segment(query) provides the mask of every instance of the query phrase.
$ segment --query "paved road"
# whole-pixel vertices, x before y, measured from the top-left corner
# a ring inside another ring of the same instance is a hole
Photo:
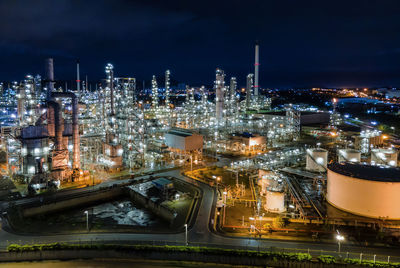
[[[174,170],[157,174],[158,175],[172,176],[191,183],[201,188],[203,192],[203,196],[197,217],[194,224],[188,233],[189,244],[194,245],[205,245],[232,248],[239,248],[268,249],[272,247],[290,249],[303,249],[303,253],[309,249],[316,255],[322,254],[320,250],[333,252],[337,250],[337,244],[313,243],[294,241],[285,241],[262,239],[225,237],[212,232],[209,227],[211,216],[214,212],[213,210],[216,198],[214,188],[181,175],[179,170]],[[119,243],[129,243],[182,244],[185,240],[185,233],[173,234],[147,234],[125,233],[90,233],[65,235],[31,236],[11,234],[3,230],[0,233],[0,248],[4,248],[10,243],[28,243],[73,242],[91,242],[103,241]],[[400,262],[400,252],[398,249],[382,248],[368,248],[342,243],[342,252],[366,253],[382,255],[377,258],[384,260],[387,255],[393,256],[392,261],[396,260],[397,255]]]

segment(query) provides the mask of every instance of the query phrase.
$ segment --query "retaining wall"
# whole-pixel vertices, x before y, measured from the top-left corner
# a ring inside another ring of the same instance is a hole
[[[73,198],[54,202],[34,207],[26,207],[22,209],[22,216],[27,217],[34,216],[40,214],[52,213],[58,211],[80,206],[101,201],[108,200],[121,196],[123,194],[123,190],[119,187],[115,187],[117,188],[112,189],[89,194],[84,196],[80,196],[76,198]]]

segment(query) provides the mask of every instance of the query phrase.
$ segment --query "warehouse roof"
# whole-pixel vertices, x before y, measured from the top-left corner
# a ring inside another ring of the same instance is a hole
[[[161,189],[166,188],[168,188],[172,186],[172,181],[166,178],[159,178],[152,181],[152,182],[156,187]]]
[[[367,165],[365,164],[358,164],[346,162],[339,163],[333,163],[328,165],[328,169],[332,171],[343,175],[366,180],[386,182],[400,182],[400,168]]]
[[[255,137],[252,133],[246,132],[242,132],[244,133],[234,133],[233,136],[243,137],[246,138],[250,138]]]
[[[171,130],[166,133],[178,136],[185,137],[192,136],[192,133],[179,131],[173,130]]]

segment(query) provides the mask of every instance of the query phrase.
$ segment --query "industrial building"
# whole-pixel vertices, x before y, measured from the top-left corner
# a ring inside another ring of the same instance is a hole
[[[193,133],[187,130],[174,128],[165,133],[165,143],[168,147],[170,151],[179,156],[194,155],[196,158],[201,156],[203,147],[203,136],[195,133]]]

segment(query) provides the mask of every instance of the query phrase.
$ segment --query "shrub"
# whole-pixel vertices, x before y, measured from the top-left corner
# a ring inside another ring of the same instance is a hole
[[[336,263],[336,260],[334,256],[326,255],[321,255],[317,258],[319,262],[326,264],[332,264]]]

